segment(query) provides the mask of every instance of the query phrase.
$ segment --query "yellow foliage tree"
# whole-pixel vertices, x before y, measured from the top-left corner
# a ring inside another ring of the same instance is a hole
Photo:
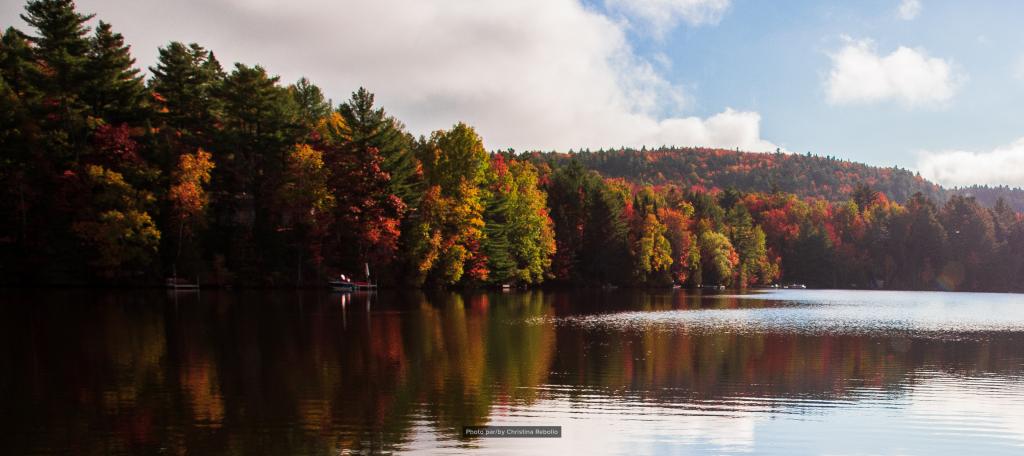
[[[315,266],[319,269],[323,261],[323,240],[327,234],[332,212],[336,206],[336,200],[329,187],[330,171],[325,166],[323,152],[306,144],[296,144],[287,158],[283,184],[279,192],[279,200],[282,206],[286,225],[298,231],[298,241],[304,243],[309,251]]]
[[[87,165],[82,180],[86,188],[94,197],[90,205],[81,212],[72,226],[72,230],[87,246],[95,251],[92,263],[102,274],[122,270],[131,265],[139,266],[148,264],[158,247],[161,234],[150,215],[144,210],[144,206],[154,201],[150,193],[137,190],[126,182],[122,174],[97,165]]]
[[[199,148],[194,154],[182,154],[179,158],[178,164],[173,174],[173,182],[168,194],[171,204],[174,218],[178,225],[178,238],[175,262],[180,258],[183,245],[193,234],[197,225],[201,225],[203,221],[202,217],[209,203],[209,197],[205,187],[210,183],[211,173],[215,166],[210,153]]]

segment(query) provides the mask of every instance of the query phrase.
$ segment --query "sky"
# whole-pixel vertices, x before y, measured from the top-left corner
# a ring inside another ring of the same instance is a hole
[[[110,23],[131,44],[140,69],[154,65],[158,48],[171,41],[196,42],[214,51],[222,64],[260,64],[289,83],[307,76],[338,103],[362,85],[376,94],[378,102],[417,136],[464,121],[478,129],[488,149],[554,150],[673,146],[705,146],[827,155],[874,165],[904,167],[946,186],[978,184],[1024,186],[1024,27],[1019,27],[1024,2],[909,0],[820,1],[694,0],[218,0],[78,0],[78,9]],[[13,0],[0,4],[0,24],[31,32],[19,17],[23,4]]]

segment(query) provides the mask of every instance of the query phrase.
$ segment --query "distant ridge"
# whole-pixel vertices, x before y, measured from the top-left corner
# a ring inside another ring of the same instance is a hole
[[[1024,212],[1024,190],[1014,188],[977,186],[952,189],[947,189],[922,177],[917,173],[897,167],[878,167],[828,156],[805,154],[743,152],[735,150],[710,148],[666,148],[638,149],[626,148],[613,150],[527,153],[542,161],[562,161],[574,158],[587,168],[595,170],[608,177],[623,178],[633,182],[660,185],[672,183],[679,186],[703,188],[709,190],[733,188],[750,192],[788,192],[803,197],[818,197],[833,201],[847,200],[858,184],[865,184],[896,201],[904,202],[917,191],[941,204],[953,194],[977,197],[979,202],[991,208],[1001,196],[1014,209]]]

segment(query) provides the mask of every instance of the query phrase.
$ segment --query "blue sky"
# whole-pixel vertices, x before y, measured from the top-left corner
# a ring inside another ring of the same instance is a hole
[[[669,57],[673,67],[665,73],[668,80],[692,88],[694,115],[709,115],[724,106],[761,113],[763,136],[793,151],[833,155],[878,165],[916,167],[918,150],[963,150],[986,151],[1024,136],[1021,102],[1024,86],[1019,67],[1024,50],[1024,28],[1019,26],[1024,2],[945,2],[921,0],[919,13],[910,20],[899,17],[899,1],[829,2],[773,2],[734,0],[716,24],[681,24],[660,38],[641,28],[626,29],[639,54],[652,59],[661,52]],[[890,100],[861,104],[836,106],[827,102],[825,84],[833,63],[829,55],[844,46],[844,38],[873,40],[877,53],[885,56],[901,46],[924,51],[928,56],[950,61],[963,78],[948,102],[922,106],[909,106]],[[590,6],[604,10],[603,3]]]
[[[131,44],[140,69],[154,65],[158,48],[173,40],[198,43],[214,51],[228,69],[235,62],[262,65],[288,83],[306,75],[337,102],[362,85],[377,94],[377,101],[419,135],[463,121],[475,126],[490,149],[540,150],[664,145],[726,147],[754,151],[812,152],[876,165],[905,167],[948,186],[980,183],[1024,186],[1024,118],[1019,100],[1024,99],[1024,2],[918,0],[828,1],[684,0],[345,0],[77,0],[78,9],[111,23]],[[0,4],[0,23],[28,30],[18,17],[23,5],[17,0]]]

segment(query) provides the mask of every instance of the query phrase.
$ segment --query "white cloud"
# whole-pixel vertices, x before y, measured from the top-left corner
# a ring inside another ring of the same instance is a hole
[[[665,119],[655,124],[646,125],[643,131],[639,132],[638,138],[652,138],[646,143],[658,145],[689,145],[698,144],[714,147],[730,148],[737,147],[742,150],[759,152],[774,151],[777,145],[760,138],[760,115],[755,112],[742,112],[727,108],[724,112],[702,119],[695,117]],[[635,140],[634,144],[642,143]]]
[[[623,14],[639,25],[647,28],[658,37],[675,26],[681,21],[694,26],[706,24],[717,24],[730,5],[730,0],[605,0],[606,8]]]
[[[921,2],[918,0],[902,0],[898,8],[898,17],[904,20],[912,20],[916,18],[920,12],[922,8]]]
[[[680,117],[688,100],[682,88],[667,80],[653,64],[634,53],[622,25],[574,0],[376,0],[296,0],[284,3],[273,0],[78,0],[80,11],[93,12],[126,36],[141,66],[153,65],[159,47],[172,40],[195,41],[213,50],[227,68],[233,61],[263,65],[288,83],[306,75],[338,103],[361,85],[376,93],[378,103],[405,122],[413,133],[422,134],[463,121],[475,126],[489,148],[557,149],[676,144],[774,150],[774,145],[760,137],[758,113],[728,110],[706,118]],[[711,21],[711,10],[695,7],[694,12],[680,8],[675,15],[694,22]],[[0,8],[7,24],[22,23],[5,7]]]
[[[933,152],[925,151],[918,154],[917,168],[922,176],[945,186],[963,186],[976,184],[1024,186],[1024,136],[1011,144],[999,147],[989,151],[977,152],[954,150]]]
[[[929,57],[924,50],[917,50],[901,46],[888,55],[879,55],[870,40],[852,40],[846,37],[846,44],[842,49],[829,55],[832,61],[832,68],[826,83],[827,100],[833,104],[863,104],[895,100],[907,106],[925,105],[941,103],[951,99],[964,77],[957,72],[952,62],[939,58]]]

